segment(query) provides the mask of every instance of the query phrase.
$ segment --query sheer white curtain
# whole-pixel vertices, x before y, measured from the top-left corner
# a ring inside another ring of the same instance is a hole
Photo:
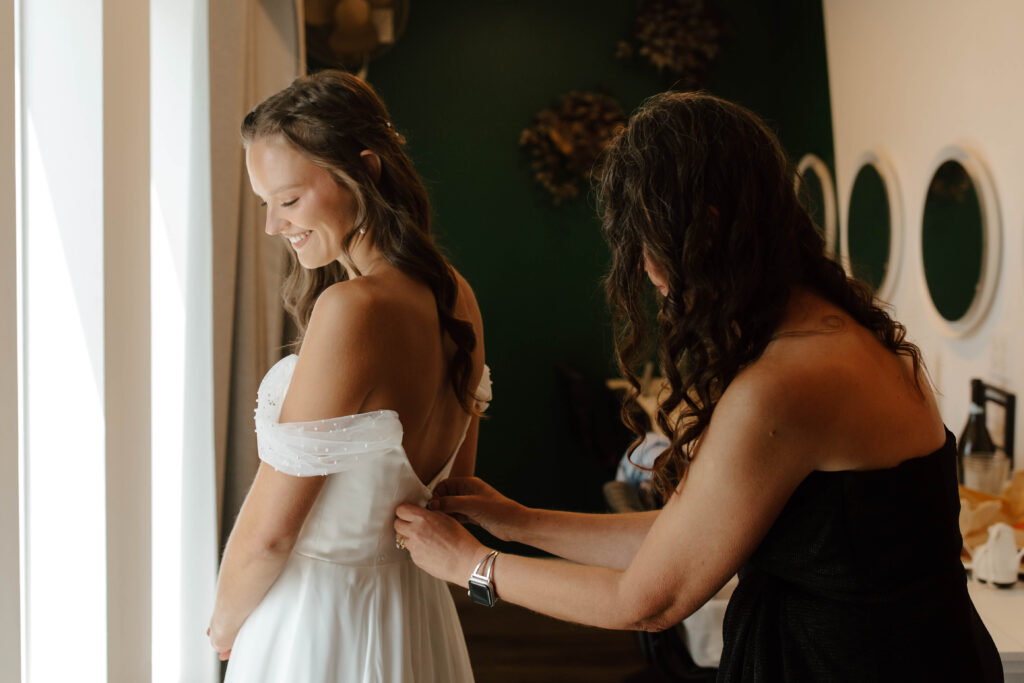
[[[248,184],[238,129],[245,114],[260,101],[284,87],[301,73],[297,0],[217,0],[210,10],[211,148],[213,245],[215,438],[221,541],[230,529],[257,467],[256,444],[252,420],[258,384],[264,373],[282,354],[283,317],[279,291],[285,263],[283,241],[270,239],[263,233],[262,212]]]
[[[152,678],[155,683],[206,682],[218,680],[219,667],[204,635],[216,574],[217,550],[213,415],[213,311],[210,164],[208,0],[151,0],[152,109],[151,228],[153,390],[152,395],[153,580],[152,651]]]
[[[0,0],[0,201],[0,234],[8,248],[0,253],[0,528],[0,681],[216,681],[220,670],[203,634],[213,601],[221,519],[235,515],[224,511],[225,481],[248,482],[256,462],[250,410],[260,376],[280,352],[282,319],[277,293],[283,261],[279,243],[262,240],[256,203],[247,189],[237,128],[246,110],[301,72],[294,0]],[[15,136],[15,12],[18,8],[21,135]],[[22,206],[22,232],[16,232],[15,206]],[[24,442],[24,468],[19,473],[18,442]]]
[[[150,676],[150,577],[149,254],[149,71],[148,4],[127,0],[34,0],[20,3],[20,156],[23,251],[22,300],[24,481],[24,666],[28,681],[140,681]]]
[[[243,115],[256,103],[288,84],[301,71],[296,0],[152,0],[153,104],[153,402],[154,601],[153,622],[153,680],[159,683],[218,681],[220,669],[204,635],[213,600],[222,526],[231,524],[257,463],[251,415],[259,379],[281,352],[282,314],[278,289],[284,263],[281,245],[263,235],[259,205],[249,189],[238,131]]]

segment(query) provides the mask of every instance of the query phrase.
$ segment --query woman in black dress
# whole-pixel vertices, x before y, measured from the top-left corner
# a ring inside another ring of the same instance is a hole
[[[794,173],[776,138],[754,114],[737,105],[700,93],[665,93],[645,102],[608,150],[600,180],[604,230],[614,258],[606,289],[616,325],[619,367],[635,388],[650,336],[644,289],[648,278],[660,292],[656,349],[671,391],[660,404],[658,422],[672,443],[655,465],[655,480],[668,499],[661,511],[623,515],[590,515],[523,508],[477,479],[452,479],[440,486],[430,510],[400,507],[395,530],[419,567],[463,587],[482,558],[491,553],[455,521],[478,523],[498,537],[535,546],[572,562],[502,555],[493,560],[490,590],[506,600],[557,618],[608,628],[661,630],[673,626],[711,598],[737,570],[741,577],[726,614],[720,681],[826,680],[1003,680],[998,654],[969,598],[961,563],[954,439],[942,423],[919,352],[864,286],[824,255],[823,240],[793,190]]]

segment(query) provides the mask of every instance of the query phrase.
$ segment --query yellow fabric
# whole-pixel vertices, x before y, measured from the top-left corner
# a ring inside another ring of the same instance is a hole
[[[987,530],[990,525],[1000,522],[1006,523],[1013,527],[1018,548],[1024,547],[1024,471],[1018,471],[1000,496],[995,496],[964,487],[959,485],[959,493],[961,508],[959,520],[961,533],[964,539],[965,553],[969,556],[972,550],[987,542]]]

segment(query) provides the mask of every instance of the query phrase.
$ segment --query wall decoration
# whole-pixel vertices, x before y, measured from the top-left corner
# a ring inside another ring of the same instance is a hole
[[[535,178],[551,195],[556,205],[579,196],[581,185],[589,181],[596,161],[605,147],[625,124],[626,116],[621,106],[614,98],[600,93],[573,91],[561,98],[555,105],[539,112],[520,136],[519,145],[530,159]]]
[[[795,183],[797,192],[823,236],[825,240],[825,252],[830,257],[836,257],[837,237],[837,225],[834,186],[829,168],[820,158],[812,154],[807,154],[799,161]]]
[[[861,157],[849,198],[845,238],[842,242],[843,260],[848,273],[870,284],[879,299],[886,300],[893,294],[901,259],[902,232],[902,216],[896,179],[889,165],[880,153],[868,152]]]
[[[874,165],[866,164],[858,172],[851,194],[848,223],[848,239],[852,269],[856,277],[870,284],[876,290],[883,281],[889,260],[890,222],[890,212],[884,182]]]
[[[355,72],[365,79],[369,62],[387,52],[404,31],[409,9],[409,0],[302,0],[306,64],[309,73],[328,68],[340,68]]]
[[[983,238],[982,216],[977,193],[964,167],[956,161],[946,161],[936,171],[929,186],[923,211],[922,244],[926,280],[932,300],[940,314],[948,320],[958,320],[967,312],[976,294],[981,274]]]
[[[676,81],[674,87],[685,89],[701,87],[709,64],[719,53],[722,25],[710,12],[704,0],[641,0],[630,39],[618,42],[616,53],[619,58],[628,58],[637,55],[644,57],[660,72],[665,72]]]
[[[406,31],[389,53],[370,64],[370,74],[400,129],[414,137],[412,153],[417,169],[426,176],[440,227],[437,239],[447,250],[453,263],[470,281],[488,319],[487,351],[505,377],[514,372],[517,380],[502,383],[501,408],[485,427],[478,473],[501,490],[546,505],[598,512],[606,509],[595,462],[586,459],[573,432],[566,401],[552,371],[553,362],[568,361],[593,382],[613,376],[613,344],[607,307],[593,285],[607,272],[607,251],[586,185],[580,185],[580,197],[556,207],[548,191],[534,181],[529,158],[518,146],[519,135],[537,113],[571,90],[598,90],[613,95],[628,113],[649,95],[667,89],[666,79],[640,57],[627,62],[614,58],[614,42],[629,35],[637,7],[635,0],[589,0],[585,2],[413,2]],[[741,100],[775,125],[795,162],[810,150],[831,164],[833,137],[821,2],[779,3],[747,0],[713,4],[731,19],[706,84],[712,91]],[[557,463],[542,448],[524,448],[523,424],[530,424],[529,443],[565,444]],[[546,334],[538,334],[537,325],[518,325],[524,304],[540,311]],[[535,476],[554,467],[571,469],[581,485],[565,486],[555,477]],[[780,75],[797,87],[785,94],[764,86]],[[538,420],[537,405],[550,406],[558,413]],[[849,188],[851,169],[840,180]]]
[[[981,163],[962,148],[951,147],[941,153],[933,166],[923,208],[921,246],[925,284],[940,325],[947,333],[958,336],[971,331],[983,317],[993,296],[999,267],[1001,238],[998,212],[994,192]]]

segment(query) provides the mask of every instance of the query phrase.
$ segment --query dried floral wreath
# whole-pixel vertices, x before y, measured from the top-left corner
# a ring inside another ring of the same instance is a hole
[[[603,150],[625,123],[626,117],[620,104],[612,97],[598,93],[573,91],[564,96],[553,106],[538,113],[529,127],[521,132],[519,145],[530,158],[535,180],[551,193],[555,204],[578,197],[580,184],[590,179],[596,161]]]
[[[677,80],[675,88],[693,88],[701,86],[709,63],[716,57],[719,51],[723,24],[711,14],[703,0],[641,0],[630,40],[619,41],[615,55],[621,58],[628,58],[636,55],[645,56],[660,73],[666,71]]]

